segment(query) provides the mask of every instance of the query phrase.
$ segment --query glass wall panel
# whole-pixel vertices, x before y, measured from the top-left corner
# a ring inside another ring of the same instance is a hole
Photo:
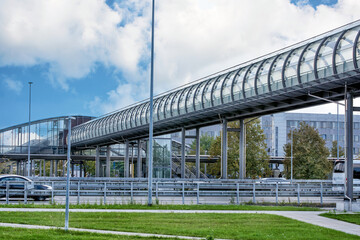
[[[195,109],[198,110],[202,109],[203,108],[202,105],[202,96],[204,88],[207,83],[207,81],[205,81],[200,84],[200,85],[197,89],[195,93]]]
[[[214,106],[220,105],[221,103],[221,93],[223,82],[227,76],[228,75],[227,73],[222,75],[215,81],[213,88],[212,99]]]
[[[274,91],[278,90],[283,89],[282,78],[282,71],[285,59],[289,53],[290,52],[285,52],[287,53],[284,53],[278,57],[277,58],[273,64],[270,74],[270,82],[271,90]]]
[[[142,110],[141,117],[142,125],[144,125],[148,123],[147,120],[147,114],[149,106],[149,102],[147,102],[144,106]]]
[[[359,28],[355,28],[346,32],[340,41],[336,51],[335,60],[337,73],[342,73],[348,71],[350,71],[354,69],[353,58],[353,48],[355,39],[357,34],[359,30]]]
[[[300,65],[300,75],[301,81],[302,83],[306,83],[315,80],[314,65],[314,60],[316,53],[317,50],[321,42],[321,40],[316,42],[309,45],[306,49],[302,57]]]
[[[238,72],[236,76],[234,76],[233,83],[233,93],[234,101],[236,101],[242,99],[243,99],[242,88],[242,84],[244,80],[245,75],[248,67],[244,67],[246,68],[243,68]]]
[[[357,47],[356,48],[355,55],[356,53],[356,58],[358,65],[359,68],[360,66],[360,38],[359,38],[356,44]]]
[[[185,106],[186,102],[186,98],[188,91],[189,93],[190,87],[188,87],[184,89],[184,92],[183,90],[179,99],[179,108],[180,114],[185,114],[186,112],[186,108]]]
[[[237,71],[237,70],[233,71],[223,80],[226,82],[224,82],[222,91],[223,101],[225,103],[231,102],[232,101],[231,94],[231,87],[233,80],[234,77]]]
[[[175,95],[171,105],[173,106],[171,106],[172,116],[175,117],[173,116],[177,116],[179,115],[178,108],[178,102],[182,92],[182,90],[178,90],[180,91],[177,91]]]
[[[211,93],[214,82],[216,81],[218,77],[214,77],[216,78],[213,78],[209,80],[208,81],[208,85],[207,83],[204,89],[203,96],[203,102],[204,108],[207,108],[212,106],[211,103]]]
[[[304,49],[304,46],[293,51],[290,56],[289,56],[285,65],[285,71],[284,75],[285,79],[285,83],[286,87],[291,87],[299,84],[299,82],[297,76],[297,69],[300,55]]]
[[[193,103],[194,99],[194,95],[196,90],[199,85],[200,84],[195,84],[197,85],[192,86],[188,94],[187,93],[186,106],[187,112],[189,113],[194,111],[194,107]]]
[[[328,38],[321,47],[319,53],[317,60],[317,70],[319,79],[327,77],[333,75],[332,62],[333,52],[336,42],[339,37],[340,34],[335,34],[337,35]]]
[[[153,150],[153,168],[154,166],[153,173],[153,177],[156,178],[170,178],[171,176],[171,162],[172,164],[171,157],[171,138],[156,138],[154,139]]]
[[[171,93],[167,99],[166,98],[165,109],[165,117],[167,118],[171,118],[171,105],[173,98],[176,93]]]
[[[260,70],[259,71],[256,81],[257,81],[257,91],[259,95],[265,93],[266,93],[269,91],[268,82],[268,76],[270,68],[271,65],[275,58],[274,56],[273,58],[265,60],[265,61],[262,65]]]
[[[260,63],[256,63],[252,65],[250,69],[246,75],[244,80],[245,82],[244,84],[245,96],[248,98],[256,95],[255,90],[255,77],[259,64]]]
[[[163,96],[159,105],[157,112],[158,112],[158,117],[157,115],[158,120],[160,120],[164,119],[164,113],[165,115],[164,108],[166,100],[169,97],[166,95],[164,96]]]

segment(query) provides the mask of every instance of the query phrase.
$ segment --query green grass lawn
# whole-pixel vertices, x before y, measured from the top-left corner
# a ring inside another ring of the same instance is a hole
[[[322,216],[339,220],[343,221],[360,225],[360,214],[339,214],[329,213],[326,213],[319,215]]]
[[[186,214],[164,213],[70,213],[70,227],[81,228],[111,230],[176,235],[204,237],[211,235],[216,238],[239,239],[327,239],[360,239],[359,237],[305,223],[279,216],[267,214]],[[64,227],[64,213],[46,212],[0,212],[0,222],[30,224]]]
[[[131,209],[166,210],[249,210],[284,211],[317,211],[321,209],[317,208],[311,207],[291,206],[272,206],[250,205],[206,205],[208,204],[200,205],[171,205],[155,204],[150,206],[143,204],[80,204],[71,204],[69,208],[76,209]],[[32,204],[34,203],[26,204],[0,204],[0,208],[65,208],[65,205],[59,204]]]
[[[128,240],[132,239],[141,240],[148,239],[165,240],[169,238],[146,238],[130,236],[122,236],[107,234],[100,234],[90,233],[71,231],[66,232],[63,230],[57,229],[59,230],[44,230],[24,229],[18,228],[0,227],[0,239],[15,240],[24,240],[22,239],[31,240],[50,240],[48,239],[55,240],[104,240],[102,239],[111,240]]]

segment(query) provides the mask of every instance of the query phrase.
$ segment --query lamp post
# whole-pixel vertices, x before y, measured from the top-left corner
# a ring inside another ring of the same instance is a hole
[[[291,184],[293,180],[293,128],[291,128],[290,132],[291,130]]]
[[[71,120],[76,118],[72,117],[68,117],[68,128],[67,145],[68,143],[67,150],[67,170],[66,189],[66,200],[65,219],[65,231],[67,231],[69,226],[69,198],[70,180],[70,170],[71,152]]]
[[[154,65],[154,19],[155,0],[152,0],[152,16],[151,47],[151,66],[150,87],[150,107],[149,112],[150,110],[149,131],[149,149],[148,180],[148,205],[151,206],[152,204],[152,189],[153,161],[153,87]]]
[[[30,161],[30,153],[31,155],[30,150],[31,145],[30,142],[30,132],[31,134],[30,130],[31,116],[31,85],[34,83],[32,82],[28,82],[29,86],[29,113],[28,130],[28,161],[27,165],[28,170],[27,172],[27,176],[30,176],[30,171],[31,173],[30,168],[31,164],[30,163],[31,159]]]

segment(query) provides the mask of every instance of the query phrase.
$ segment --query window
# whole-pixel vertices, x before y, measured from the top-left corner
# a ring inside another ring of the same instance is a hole
[[[359,122],[355,122],[354,125],[354,129],[359,129]]]
[[[355,142],[359,142],[359,135],[354,135],[354,140]]]
[[[325,141],[326,139],[326,134],[322,134],[321,136]]]

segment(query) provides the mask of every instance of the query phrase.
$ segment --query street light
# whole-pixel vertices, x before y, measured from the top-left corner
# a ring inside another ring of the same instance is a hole
[[[67,150],[67,170],[66,189],[66,200],[65,219],[65,231],[69,230],[68,229],[69,223],[69,198],[70,180],[70,170],[71,152],[71,120],[76,118],[70,116],[66,119],[68,119],[68,128],[67,145],[68,143]]]
[[[293,128],[290,129],[291,133],[291,184],[293,180]]]
[[[155,0],[152,0],[152,20],[151,51],[151,66],[150,87],[150,107],[149,112],[150,110],[149,133],[149,157],[148,176],[148,205],[151,206],[152,204],[152,182],[153,152],[153,87],[154,65],[154,24]]]
[[[30,176],[30,165],[31,167],[30,160],[31,162],[30,157],[30,130],[31,114],[31,85],[34,83],[32,82],[28,82],[29,86],[29,113],[28,130],[28,161],[27,168],[28,166],[27,176]]]

